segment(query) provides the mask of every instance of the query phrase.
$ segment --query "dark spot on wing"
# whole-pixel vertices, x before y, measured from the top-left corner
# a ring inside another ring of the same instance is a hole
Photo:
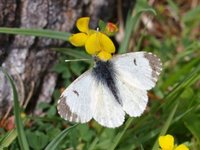
[[[96,66],[93,68],[92,73],[92,74],[96,81],[101,83],[108,87],[111,92],[112,93],[114,97],[121,106],[122,104],[122,100],[120,98],[118,88],[117,89],[115,81],[116,79],[116,73],[113,65],[112,62],[108,61],[104,62],[104,61],[97,60],[96,62]]]
[[[79,96],[79,93],[75,90],[73,90],[74,93],[78,96]]]
[[[135,57],[133,61],[136,66],[137,66],[136,60]]]

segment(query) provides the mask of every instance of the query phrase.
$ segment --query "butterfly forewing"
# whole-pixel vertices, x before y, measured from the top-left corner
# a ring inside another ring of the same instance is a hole
[[[124,78],[122,79],[128,83],[131,82],[135,85],[134,86],[140,89],[148,90],[155,86],[155,84],[161,71],[161,64],[160,59],[151,53],[143,52],[131,52],[133,53],[128,53],[116,56],[111,59],[116,69],[118,74],[122,77]]]
[[[91,87],[93,80],[93,79],[91,76],[91,69],[83,74],[72,83],[62,94],[58,102],[58,107],[57,105],[58,112],[62,118],[63,118],[66,120],[76,122],[82,122],[80,123],[88,122],[92,117],[91,107],[90,106],[92,94],[90,90],[94,87]]]

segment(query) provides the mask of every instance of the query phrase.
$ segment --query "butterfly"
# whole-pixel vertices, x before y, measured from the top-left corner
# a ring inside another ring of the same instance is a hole
[[[113,128],[118,127],[122,125],[125,119],[125,113],[132,117],[136,117],[141,116],[145,109],[147,105],[148,100],[147,91],[153,88],[157,81],[162,69],[162,65],[160,59],[155,55],[151,53],[140,51],[142,52],[132,52],[124,54],[113,56],[109,61],[103,61],[97,58],[94,58],[95,66],[84,73],[68,86],[61,95],[57,106],[58,112],[62,118],[71,122],[84,123],[89,122],[92,118],[97,121],[101,125],[106,127]]]

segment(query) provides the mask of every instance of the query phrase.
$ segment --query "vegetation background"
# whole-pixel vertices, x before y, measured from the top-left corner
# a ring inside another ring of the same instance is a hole
[[[200,40],[200,2],[197,0],[166,0],[156,1],[152,0],[124,1],[121,0],[108,2],[104,1],[100,4],[95,1],[89,3],[76,1],[38,1],[4,1],[0,0],[0,34],[0,60],[1,64],[0,85],[0,149],[9,149],[13,150],[20,149],[29,149],[38,150],[42,149],[51,150],[55,149],[100,150],[111,150],[158,149],[157,139],[160,135],[171,134],[175,137],[175,142],[178,144],[184,143],[192,150],[200,150],[200,144]],[[83,48],[75,48],[67,42],[71,30],[75,28],[74,24],[77,18],[86,15],[117,23],[119,27],[119,32],[114,39],[117,49],[117,53],[123,53],[142,50],[153,52],[159,56],[163,63],[163,71],[156,87],[148,93],[149,97],[148,107],[142,117],[134,118],[127,117],[126,121],[123,126],[113,129],[105,128],[92,121],[87,124],[74,125],[60,118],[57,113],[56,104],[61,92],[77,77],[91,66],[91,62],[73,62],[65,63],[64,59],[91,58],[85,52]],[[48,15],[44,17],[47,8]],[[14,16],[11,15],[16,12]]]

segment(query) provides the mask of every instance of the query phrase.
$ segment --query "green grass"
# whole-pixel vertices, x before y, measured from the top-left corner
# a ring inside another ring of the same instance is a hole
[[[0,68],[3,73],[4,73],[8,80],[10,84],[13,91],[13,98],[14,104],[13,108],[14,110],[15,122],[18,138],[19,144],[21,149],[24,150],[29,150],[29,148],[27,140],[25,134],[23,125],[22,120],[20,116],[20,108],[18,99],[18,95],[17,90],[13,81],[13,80],[4,69]],[[7,143],[7,140],[4,140],[2,144],[3,146],[6,141]],[[4,137],[8,139],[8,135],[7,137]],[[14,135],[11,136],[15,137],[14,136]],[[7,144],[4,145],[7,146]],[[12,134],[12,132],[10,133]]]
[[[110,129],[102,127],[93,120],[88,124],[84,124],[74,125],[60,118],[57,113],[56,108],[57,101],[60,95],[60,89],[65,87],[71,83],[74,78],[79,76],[84,71],[88,69],[92,65],[91,57],[85,53],[84,48],[65,47],[67,48],[52,48],[60,54],[58,63],[51,69],[59,74],[61,78],[58,84],[59,86],[54,92],[51,104],[43,103],[38,104],[37,108],[44,110],[45,116],[28,115],[23,119],[20,117],[21,109],[18,102],[18,94],[12,78],[4,71],[4,73],[7,77],[13,91],[13,99],[14,105],[13,110],[16,124],[16,128],[8,132],[4,128],[0,128],[0,149],[7,148],[12,150],[19,149],[31,149],[35,150],[40,149],[63,149],[70,148],[88,150],[105,150],[109,149],[114,150],[133,150],[142,149],[146,150],[150,149],[157,150],[159,146],[157,140],[160,135],[171,134],[175,137],[175,142],[178,144],[184,143],[193,150],[200,149],[200,62],[200,41],[198,40],[199,34],[195,36],[194,31],[199,25],[199,7],[188,10],[173,1],[168,0],[166,4],[158,3],[155,8],[148,5],[147,1],[143,0],[137,2],[134,8],[129,11],[126,21],[125,30],[125,36],[123,40],[119,45],[118,49],[118,53],[127,53],[133,41],[138,41],[134,46],[132,51],[137,50],[143,50],[150,51],[158,55],[161,59],[163,63],[163,71],[155,88],[148,93],[150,93],[148,107],[144,114],[140,117],[135,118],[131,118],[127,116],[124,125],[118,128]],[[9,34],[16,34],[28,36],[36,36],[63,40],[67,41],[70,33],[57,32],[48,30],[36,29],[0,28],[0,33]],[[149,15],[154,18],[153,23],[157,21],[157,25],[165,31],[159,30],[154,26],[155,32],[149,31],[147,27],[142,28],[141,18],[143,14]],[[180,34],[173,34],[171,30],[178,27],[168,25],[173,15],[181,16],[177,22],[183,26]],[[85,58],[90,60],[83,62],[63,62],[67,59],[79,59]],[[165,14],[164,8],[170,8],[172,14]],[[31,123],[31,127],[27,126]],[[160,32],[163,34],[158,34]]]
[[[39,29],[35,29],[19,28],[14,28],[0,27],[0,33],[11,34],[15,34],[29,36],[34,36],[43,37],[56,39],[63,40],[68,40],[68,37],[72,34],[65,32],[61,32],[49,30]]]

